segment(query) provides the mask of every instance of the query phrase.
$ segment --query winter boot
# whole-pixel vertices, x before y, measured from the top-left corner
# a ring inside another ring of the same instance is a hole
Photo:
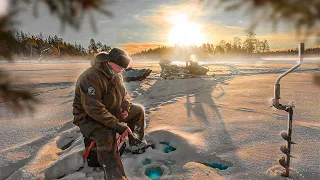
[[[139,141],[141,142],[133,145],[130,145],[129,150],[130,150],[132,154],[141,154],[145,152],[147,148],[148,149],[150,146],[153,150],[155,147],[155,145],[153,144],[148,143],[144,140],[141,140],[143,141]]]

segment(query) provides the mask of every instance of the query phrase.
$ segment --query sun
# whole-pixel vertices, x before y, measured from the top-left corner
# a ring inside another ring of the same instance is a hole
[[[173,26],[169,33],[168,38],[169,44],[172,45],[188,46],[193,45],[199,46],[205,42],[205,37],[203,33],[201,31],[201,26],[198,24],[188,21],[187,16],[188,15],[182,14],[169,19],[173,25]]]

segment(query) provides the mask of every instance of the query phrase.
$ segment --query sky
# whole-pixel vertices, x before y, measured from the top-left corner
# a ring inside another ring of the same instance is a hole
[[[133,53],[160,46],[169,46],[175,44],[194,44],[209,43],[217,45],[222,39],[229,43],[236,36],[240,37],[243,43],[249,28],[253,21],[251,16],[246,15],[245,9],[240,9],[236,11],[227,12],[211,3],[195,1],[181,0],[115,0],[103,7],[112,13],[112,18],[99,13],[93,13],[98,32],[94,32],[90,24],[88,14],[85,16],[79,32],[67,26],[62,31],[61,24],[58,19],[50,15],[46,6],[38,6],[39,16],[35,18],[33,15],[32,4],[19,13],[18,19],[20,22],[16,29],[34,34],[55,35],[61,37],[66,41],[71,43],[78,42],[87,48],[92,37],[96,42],[100,41],[104,44],[125,49],[128,53]],[[261,17],[261,22],[254,32],[259,40],[268,40],[271,49],[279,49],[296,48],[301,40],[297,37],[291,24],[280,24],[275,30],[271,23],[265,22]],[[306,43],[306,47],[311,47],[317,45],[314,37],[310,37]]]

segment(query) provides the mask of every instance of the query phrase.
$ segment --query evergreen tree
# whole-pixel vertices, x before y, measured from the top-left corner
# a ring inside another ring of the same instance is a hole
[[[110,46],[104,45],[103,44],[102,51],[109,52],[112,48]]]
[[[103,44],[99,41],[96,45],[97,49],[98,52],[102,51]]]
[[[92,39],[91,38],[90,43],[88,47],[89,53],[98,53],[98,49],[94,39]]]
[[[267,51],[268,53],[269,49],[269,45],[267,40],[264,40],[263,45],[263,52]]]
[[[249,32],[247,35],[247,37],[244,43],[244,49],[245,49],[247,53],[252,53],[256,51],[256,47],[255,49],[257,41],[257,40],[255,36],[256,34],[252,32]]]
[[[226,46],[226,53],[231,53],[232,52],[232,48],[231,43],[227,43]]]

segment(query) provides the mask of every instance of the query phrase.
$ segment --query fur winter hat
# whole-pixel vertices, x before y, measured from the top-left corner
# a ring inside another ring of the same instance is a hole
[[[112,62],[124,68],[127,68],[130,62],[131,62],[131,58],[122,50],[117,48],[113,48],[109,53],[102,52],[96,55],[96,62],[106,62],[104,61]]]

